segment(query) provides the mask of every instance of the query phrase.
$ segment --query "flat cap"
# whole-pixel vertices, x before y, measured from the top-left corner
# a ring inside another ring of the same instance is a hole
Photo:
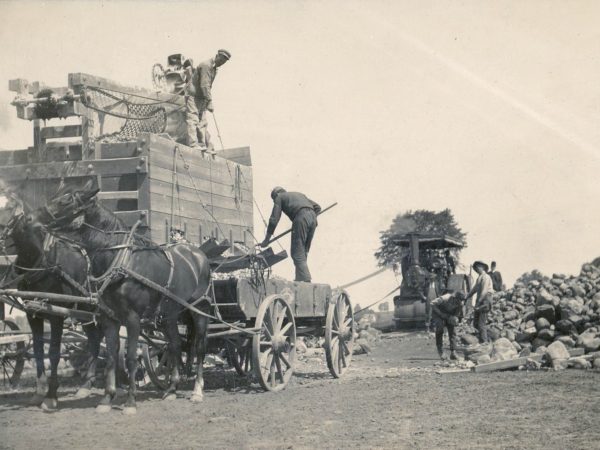
[[[219,49],[216,53],[225,57],[229,60],[231,57],[231,53],[228,51],[224,49]]]

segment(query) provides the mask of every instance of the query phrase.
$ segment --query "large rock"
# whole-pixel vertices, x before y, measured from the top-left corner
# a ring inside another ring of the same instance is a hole
[[[543,317],[541,317],[537,319],[535,323],[535,327],[538,332],[544,329],[550,328],[551,323],[545,318]]]
[[[490,356],[492,361],[501,361],[508,360],[516,358],[518,354],[511,342],[505,338],[498,338],[493,344],[492,351]]]
[[[552,366],[555,370],[559,370],[567,368],[567,361],[570,357],[569,353],[567,349],[563,343],[559,341],[555,341],[547,347],[546,351],[546,355],[551,362]]]
[[[576,357],[578,358],[574,358],[570,359],[568,364],[569,366],[578,369],[587,369],[591,368],[591,363],[584,358],[580,357]]]
[[[596,337],[596,332],[594,331],[591,332],[587,331],[580,335],[577,341],[577,346],[582,347],[588,352],[593,352],[600,349],[600,338]]]
[[[547,305],[545,304],[552,305],[553,305],[553,297],[545,288],[541,288],[543,289],[540,289],[536,297],[536,306]],[[561,282],[562,284],[562,279]]]
[[[600,369],[600,356],[599,358],[595,358],[593,361],[593,367],[596,369]]]
[[[557,321],[555,325],[556,330],[563,334],[567,335],[570,334],[578,332],[575,326],[571,321],[564,319]]]
[[[550,341],[554,340],[555,334],[555,332],[549,328],[545,328],[540,331],[537,336],[538,339],[540,339],[551,342]]]
[[[576,342],[575,341],[572,337],[568,336],[558,336],[558,337],[554,339],[561,342],[566,346],[569,347],[574,347]]]
[[[555,309],[554,306],[546,304],[546,305],[537,306],[535,314],[537,318],[543,318],[545,319],[551,324],[555,323],[556,319]]]
[[[536,328],[529,328],[525,330],[516,334],[516,341],[520,343],[529,342],[531,342],[535,337],[537,333],[535,329]]]
[[[551,341],[537,337],[537,338],[533,340],[532,344],[532,348],[537,352],[537,350],[541,347],[547,347]]]
[[[460,338],[465,345],[475,345],[479,343],[479,341],[477,337],[470,334],[465,334],[461,336],[460,337]]]
[[[510,310],[506,312],[505,312],[503,316],[504,321],[511,321],[517,319],[517,318],[519,315],[517,311],[515,310]]]

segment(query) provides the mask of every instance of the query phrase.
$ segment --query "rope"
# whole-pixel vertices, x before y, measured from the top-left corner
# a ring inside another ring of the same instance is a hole
[[[344,289],[367,280],[387,270],[387,268],[383,267],[370,274],[367,275],[353,281],[345,284],[341,286],[338,286],[342,289]]]
[[[362,311],[366,310],[380,302],[384,300],[395,292],[400,289],[400,286],[396,287],[391,291],[380,299],[372,303],[367,306],[362,308],[359,310],[354,312],[354,314],[356,314]]]

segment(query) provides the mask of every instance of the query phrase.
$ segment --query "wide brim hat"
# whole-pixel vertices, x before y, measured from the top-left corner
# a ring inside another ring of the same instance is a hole
[[[485,263],[481,261],[478,260],[473,263],[472,266],[474,269],[478,266],[481,266],[484,270],[486,272],[490,271],[489,270],[489,266]]]

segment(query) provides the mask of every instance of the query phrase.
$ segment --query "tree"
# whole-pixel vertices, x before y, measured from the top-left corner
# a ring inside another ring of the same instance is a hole
[[[462,231],[455,219],[451,209],[446,209],[439,212],[427,210],[406,211],[397,215],[388,229],[381,232],[380,237],[381,246],[375,254],[379,266],[385,266],[390,264],[399,262],[402,256],[400,247],[394,244],[393,240],[396,236],[414,232],[438,234],[445,234],[462,240],[466,247],[466,233]]]

